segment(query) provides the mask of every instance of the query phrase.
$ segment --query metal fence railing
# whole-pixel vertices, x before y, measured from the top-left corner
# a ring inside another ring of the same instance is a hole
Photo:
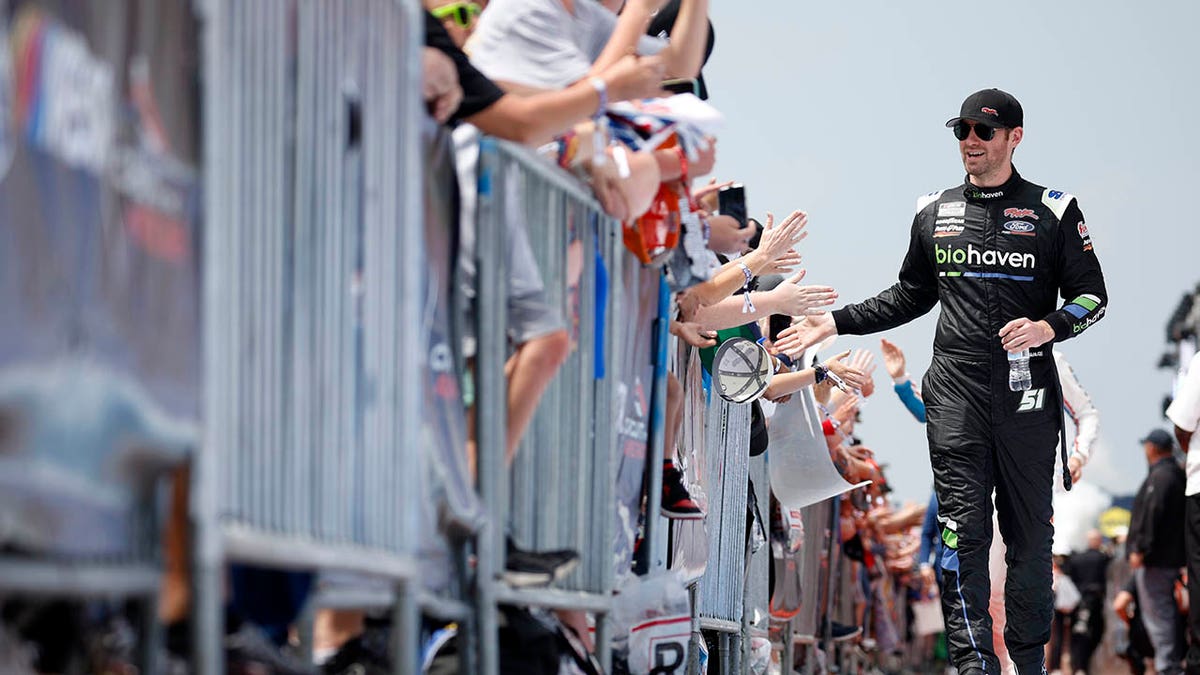
[[[192,495],[197,673],[223,673],[221,633],[227,563],[368,575],[382,586],[319,584],[313,606],[390,608],[396,673],[416,673],[420,615],[459,619],[464,671],[492,675],[499,670],[497,606],[509,604],[585,610],[595,615],[597,656],[610,669],[613,593],[623,575],[666,568],[668,529],[660,513],[669,301],[661,271],[639,265],[623,246],[620,224],[604,214],[585,185],[526,149],[485,137],[480,143],[476,237],[478,348],[474,369],[479,495],[473,494],[462,463],[466,444],[453,331],[453,154],[420,105],[422,11],[414,0],[347,3],[324,0],[204,0],[138,4],[140,19],[201,41],[173,56],[136,42],[129,17],[107,27],[98,11],[77,20],[105,51],[88,64],[136,90],[144,73],[202,85],[199,94],[158,88],[167,126],[181,129],[174,153],[120,145],[153,135],[153,120],[118,132],[110,165],[34,127],[16,110],[24,145],[14,157],[0,156],[0,320],[23,329],[0,334],[0,535],[27,547],[38,532],[37,502],[20,490],[49,486],[50,501],[89,495],[118,514],[96,529],[86,518],[56,542],[68,548],[0,558],[0,593],[139,596],[145,607],[144,672],[156,672],[153,606],[159,578],[157,485],[151,480],[125,491],[62,479],[12,451],[18,430],[39,441],[19,446],[33,458],[79,459],[80,448],[119,452],[118,436],[173,462],[194,449]],[[749,458],[750,408],[707,395],[694,352],[680,350],[685,415],[677,449],[707,496],[708,518],[671,527],[672,565],[691,581],[695,668],[701,629],[719,636],[718,671],[739,673],[748,663],[751,638],[766,635],[769,546],[748,550],[748,481],[753,479],[759,516],[769,516],[767,464]],[[565,316],[572,351],[543,397],[511,468],[505,463],[507,230],[513,218],[527,231],[534,259],[548,300]],[[804,508],[801,610],[784,629],[785,650],[805,644],[810,673],[825,654],[812,646],[853,609],[853,572],[839,551],[837,497]],[[580,569],[550,589],[513,589],[501,582],[507,534],[531,549],[570,548],[581,553]],[[39,176],[61,178],[62,191],[100,197],[56,211],[16,197]],[[21,37],[54,24],[16,0],[0,1],[0,17],[22,21]],[[72,120],[102,125],[115,105],[77,95]],[[70,395],[112,414],[113,426],[81,427]],[[104,59],[125,49],[125,37],[151,55],[105,67]],[[445,563],[446,584],[430,583],[429,567]],[[90,454],[73,466],[100,466]]]
[[[420,227],[396,225],[420,219],[419,101],[408,93],[419,89],[420,16],[415,3],[384,1],[355,4],[285,0],[252,3],[212,0],[204,5],[206,194],[204,339],[206,438],[196,477],[201,673],[219,672],[220,567],[226,559],[279,567],[345,569],[386,577],[398,583],[399,672],[413,672],[415,657],[414,553],[417,537],[416,447],[405,437],[418,418],[417,292],[421,251]]]
[[[481,541],[478,586],[481,672],[492,673],[496,665],[495,605],[501,603],[587,610],[597,617],[597,655],[606,667],[610,659],[607,619],[617,572],[627,573],[632,555],[632,536],[622,525],[636,504],[621,506],[621,476],[636,474],[635,502],[641,497],[641,469],[655,452],[646,450],[650,411],[643,402],[636,417],[624,409],[632,377],[650,386],[653,376],[649,333],[658,306],[638,300],[657,296],[659,273],[631,265],[619,238],[620,229],[575,179],[518,146],[485,139],[481,143],[477,256],[478,357],[477,362],[480,491],[492,521]],[[527,229],[536,263],[545,279],[546,300],[564,313],[572,345],[571,353],[548,389],[518,451],[511,472],[504,465],[505,384],[503,374],[508,342],[504,312],[508,276],[506,218],[515,218]],[[534,549],[567,548],[581,552],[580,568],[555,588],[534,590],[509,588],[499,582],[506,529],[525,545]],[[641,448],[636,472],[621,464],[631,460],[628,447]],[[567,283],[569,266],[578,277],[574,283]]]

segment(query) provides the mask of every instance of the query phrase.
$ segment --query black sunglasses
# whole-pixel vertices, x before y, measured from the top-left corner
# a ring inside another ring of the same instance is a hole
[[[973,128],[977,137],[982,141],[986,142],[993,139],[996,132],[996,128],[980,123],[972,125],[960,120],[953,125],[953,132],[956,138],[961,141],[965,141],[968,137]]]

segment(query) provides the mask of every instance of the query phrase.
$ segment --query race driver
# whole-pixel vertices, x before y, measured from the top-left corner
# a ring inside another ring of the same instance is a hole
[[[1076,197],[1026,181],[1015,170],[1011,157],[1022,139],[1023,111],[1017,100],[1006,92],[989,88],[970,95],[947,126],[953,128],[967,175],[963,184],[918,198],[909,247],[896,284],[874,297],[790,327],[776,345],[790,355],[835,334],[859,335],[888,330],[920,317],[941,301],[932,362],[923,382],[928,437],[943,540],[943,606],[951,658],[960,673],[999,673],[989,614],[988,552],[992,537],[993,489],[999,528],[1008,549],[1005,644],[1019,674],[1041,673],[1053,614],[1051,585],[1052,491],[1056,445],[1062,432],[1062,397],[1050,345],[1082,333],[1106,313],[1106,284]],[[1007,351],[1013,353],[1031,349],[1032,388],[1010,392]],[[1070,488],[1069,464],[1064,456],[1062,481]]]

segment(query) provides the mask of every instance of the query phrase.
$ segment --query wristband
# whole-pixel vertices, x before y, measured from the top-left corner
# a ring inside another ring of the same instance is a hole
[[[604,119],[608,101],[607,86],[603,79],[597,77],[593,77],[588,80],[599,96],[599,104],[593,116],[593,165],[598,166],[603,166],[607,160],[605,149],[608,145],[608,141]]]
[[[607,107],[608,101],[607,85],[604,80],[598,77],[593,77],[588,80],[597,93],[599,98],[599,104],[593,118],[600,118],[605,112]]]
[[[833,436],[837,433],[837,429],[836,424],[832,419],[825,419],[822,423],[823,436]]]
[[[902,385],[910,381],[911,377],[909,373],[905,372],[900,376],[893,378],[894,384],[898,385]]]
[[[750,288],[754,275],[748,266],[744,262],[738,261],[736,262],[742,269],[745,279],[743,287],[744,302],[742,310],[742,314],[746,314],[755,312],[755,308],[750,296],[751,291]]]

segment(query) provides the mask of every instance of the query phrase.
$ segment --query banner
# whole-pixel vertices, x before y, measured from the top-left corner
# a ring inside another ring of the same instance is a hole
[[[23,524],[8,542],[19,547],[89,554],[123,549],[129,484],[175,460],[195,442],[201,395],[199,123],[199,30],[189,2],[114,2],[87,6],[65,2],[13,2],[0,17],[0,327],[0,413],[9,432],[0,442],[11,446],[0,468],[0,507]]]

